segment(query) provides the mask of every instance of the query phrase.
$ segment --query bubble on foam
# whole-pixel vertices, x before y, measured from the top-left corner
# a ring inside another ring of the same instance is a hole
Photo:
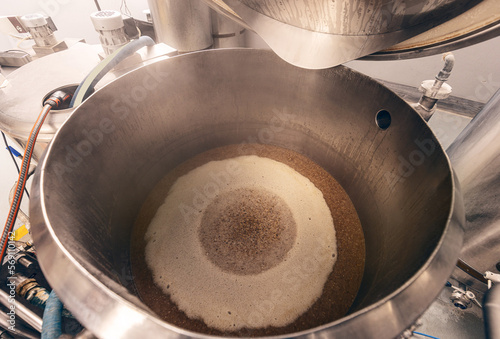
[[[158,210],[146,233],[146,261],[152,272],[154,281],[188,317],[203,320],[208,326],[224,331],[232,331],[244,328],[279,327],[289,325],[302,314],[321,296],[323,287],[337,259],[337,248],[332,217],[321,192],[306,178],[288,166],[270,159],[254,156],[243,156],[220,161],[213,161],[197,168],[179,178],[171,188],[163,204]],[[240,275],[225,271],[210,261],[199,239],[199,230],[204,211],[217,196],[239,189],[262,189],[281,198],[291,211],[296,224],[296,234],[295,243],[279,264],[258,274]]]

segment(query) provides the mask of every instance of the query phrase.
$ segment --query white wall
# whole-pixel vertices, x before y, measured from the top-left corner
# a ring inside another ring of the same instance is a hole
[[[485,103],[500,86],[500,37],[495,39],[453,52],[457,59],[455,68],[449,82],[453,88],[453,95]],[[38,12],[42,12],[51,16],[60,30],[56,33],[59,38],[85,38],[88,43],[98,43],[98,39],[88,16],[97,9],[93,0],[56,0],[16,1],[0,0],[0,15],[20,15]],[[395,61],[354,61],[346,64],[349,66],[370,76],[402,84],[418,87],[422,80],[433,79],[442,66],[441,57],[437,55],[418,59]],[[145,20],[142,10],[147,8],[147,0],[127,0],[128,6],[133,16]],[[15,48],[17,41],[7,36],[0,34],[0,50]],[[121,0],[99,0],[102,9],[120,9]],[[252,45],[263,46],[262,44],[252,43]]]
[[[448,83],[453,87],[453,95],[480,102],[486,102],[500,87],[500,37],[465,48],[454,51],[456,62]],[[346,64],[346,65],[372,77],[378,78],[410,86],[419,87],[421,80],[433,79],[442,67],[443,63],[441,55],[437,55],[418,59],[389,61],[353,61]]]

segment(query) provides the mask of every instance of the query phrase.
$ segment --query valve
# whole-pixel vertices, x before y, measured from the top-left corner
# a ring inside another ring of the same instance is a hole
[[[488,289],[490,289],[492,285],[492,282],[496,283],[500,283],[500,274],[496,274],[489,271],[486,271],[484,275],[485,279],[487,279],[488,283]]]
[[[450,298],[455,307],[459,308],[463,310],[472,307],[473,302],[474,303],[481,308],[482,308],[482,306],[477,300],[475,295],[472,291],[468,291],[455,286],[451,286],[454,290]]]
[[[427,122],[429,120],[436,110],[436,105],[438,100],[448,98],[453,90],[450,85],[445,83],[448,79],[454,66],[455,60],[453,53],[447,53],[442,56],[445,63],[441,71],[436,76],[434,80],[426,80],[421,83],[419,91],[423,93],[418,103],[411,105]]]

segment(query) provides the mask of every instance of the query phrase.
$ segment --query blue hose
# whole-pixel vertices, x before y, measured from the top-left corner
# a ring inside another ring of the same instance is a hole
[[[41,308],[45,309],[47,301],[50,295],[50,293],[44,288],[40,286],[38,286],[30,291],[29,295],[24,296],[31,304]],[[62,315],[63,317],[70,318],[74,319],[74,317],[69,310],[67,310],[63,305]]]
[[[62,333],[62,315],[63,305],[57,296],[54,290],[52,290],[46,303],[45,309],[43,314],[42,333],[41,339],[56,339],[60,337]]]
[[[440,338],[430,335],[414,331],[413,334],[415,334],[423,336],[430,338],[436,339],[440,339]]]
[[[77,88],[70,103],[69,107],[77,106],[87,98],[93,91],[95,86],[112,68],[144,46],[151,46],[155,44],[154,40],[147,36],[143,36],[138,39],[132,41],[109,55],[98,64],[84,79]]]

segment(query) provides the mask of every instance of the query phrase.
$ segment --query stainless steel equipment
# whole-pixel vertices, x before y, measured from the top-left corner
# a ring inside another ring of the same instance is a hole
[[[212,28],[212,34],[214,42],[212,48],[227,48],[244,47],[244,35],[246,29],[230,19],[213,11],[211,16]]]
[[[136,338],[144,336],[174,338],[203,336],[174,327],[160,320],[137,298],[130,272],[129,248],[132,224],[142,203],[154,185],[169,169],[203,151],[222,145],[257,142],[285,147],[306,155],[329,172],[342,184],[354,203],[364,230],[367,252],[364,278],[357,298],[348,315],[337,321],[304,332],[285,335],[291,337],[389,338],[398,335],[422,313],[438,294],[454,266],[462,243],[464,215],[461,197],[447,157],[425,122],[411,107],[389,90],[369,78],[344,67],[318,71],[297,68],[281,60],[270,51],[248,50],[215,50],[183,55],[159,61],[129,73],[96,92],[76,110],[56,134],[37,170],[32,188],[31,215],[33,235],[42,268],[49,282],[73,314],[90,330],[100,338]]]
[[[500,109],[500,91],[498,91],[477,116],[471,122],[447,150],[458,178],[459,178],[464,198],[466,215],[467,220],[464,245],[460,257],[478,271],[483,273],[487,271],[497,272],[500,261],[500,211],[498,201],[498,193],[500,189],[500,174],[499,170],[500,162],[499,151],[500,121],[499,117]],[[486,291],[486,285],[477,281],[464,272],[457,270],[453,273],[457,279],[481,291]]]
[[[58,89],[71,87],[74,91],[83,78],[97,65],[100,60],[98,54],[100,49],[82,43],[78,43],[69,49],[43,57],[20,68],[7,76],[7,84],[0,89],[0,129],[3,131],[24,148],[29,135],[46,96]],[[34,150],[34,158],[39,158],[57,130],[73,110],[69,109],[55,111],[49,115],[38,136],[38,142]]]
[[[46,19],[43,15],[39,14],[30,14],[22,17],[21,20],[35,42],[33,49],[37,55],[41,56],[54,53],[60,51],[64,50],[68,48],[67,44],[63,41],[58,41],[54,34],[53,30],[50,26]]]
[[[211,17],[210,8],[199,0],[148,0],[149,5],[157,39],[157,42],[162,42],[176,49],[181,52],[187,52],[205,49],[211,46],[213,42],[211,31]]]
[[[110,55],[116,50],[131,41],[125,32],[123,19],[121,13],[117,11],[107,10],[92,13],[90,16],[94,27],[99,34],[99,39],[106,55]]]
[[[462,48],[494,38],[500,34],[500,2],[496,0],[484,0],[464,13],[452,19],[425,32],[391,47],[385,50],[366,57],[366,59],[383,60],[391,60],[415,58],[442,53]]]
[[[203,0],[214,8],[246,24],[262,37],[269,46],[283,59],[299,67],[318,69],[330,67],[380,51],[424,32],[465,12],[483,0],[433,0],[425,1],[395,0],[391,1],[347,0],[330,1],[314,0]]]
[[[67,50],[46,56],[36,60],[18,69],[7,76],[4,86],[0,87],[0,129],[23,148],[25,147],[27,140],[44,101],[55,91],[61,89],[72,94],[80,83],[100,61],[100,54],[102,50],[100,46],[77,43]],[[123,62],[106,75],[96,86],[100,87],[118,76],[132,69],[143,65],[155,58],[177,54],[176,50],[163,44],[158,44],[146,49],[142,49],[135,55]],[[33,157],[38,160],[55,133],[72,112],[72,108],[66,108],[52,111],[42,127],[34,150]]]

